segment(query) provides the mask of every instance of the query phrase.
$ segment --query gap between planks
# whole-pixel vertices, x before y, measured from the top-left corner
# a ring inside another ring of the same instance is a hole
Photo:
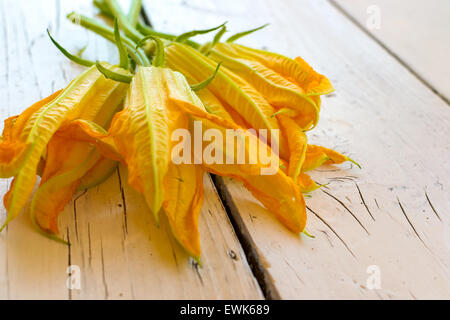
[[[65,222],[69,221],[66,235],[67,239],[74,245],[67,247],[57,247],[58,252],[56,254],[60,257],[65,259],[63,260],[58,260],[61,264],[57,266],[57,269],[62,271],[58,273],[58,282],[54,281],[53,283],[65,283],[66,278],[65,267],[69,266],[73,264],[77,265],[77,261],[84,262],[86,253],[90,254],[85,261],[89,261],[89,266],[90,268],[91,256],[91,226],[86,218],[84,221],[82,216],[77,213],[83,209],[76,206],[82,206],[87,202],[89,197],[83,197],[87,194],[82,192],[73,202],[72,208],[68,207],[66,208],[66,212],[68,213],[64,219]],[[228,221],[225,221],[226,225],[221,223],[221,228],[226,230],[223,242],[217,237],[214,239],[219,239],[215,242],[218,243],[216,251],[212,241],[210,251],[217,252],[221,249],[219,245],[224,245],[226,251],[222,253],[222,258],[217,261],[212,261],[215,259],[210,259],[211,263],[215,263],[225,270],[225,264],[229,264],[231,270],[236,270],[239,276],[239,271],[243,274],[242,270],[237,269],[244,265],[245,277],[249,279],[240,287],[236,286],[236,294],[240,296],[239,294],[245,294],[246,297],[255,298],[263,298],[259,290],[260,289],[256,281],[255,281],[249,277],[252,275],[249,269],[245,264],[244,260],[246,259],[244,254],[239,247],[239,242],[236,241],[234,235],[232,235],[233,229],[228,226]],[[108,266],[108,261],[111,261],[111,255],[114,251],[106,246],[107,242],[104,240],[109,240],[100,237],[97,248],[92,248],[97,250],[99,259],[97,266],[93,266],[98,268],[97,273],[99,276],[98,280],[99,280],[98,286],[94,282],[92,286],[85,286],[92,291],[83,290],[83,296],[81,296],[79,292],[68,290],[63,286],[59,286],[58,290],[50,290],[53,297],[75,300],[82,298],[96,298],[100,297],[108,298],[112,298],[116,297],[115,293],[120,292],[116,289],[118,285],[111,281],[111,275],[108,274],[108,268],[105,273],[105,262],[107,268]],[[33,274],[33,269],[27,269],[27,266],[21,269],[15,270],[17,268],[12,268],[10,263],[8,263],[8,243],[4,242],[0,242],[0,249],[3,249],[3,244],[5,244],[6,259],[4,260],[5,266],[4,268],[3,263],[0,265],[1,273],[0,277],[5,274],[7,275],[4,279],[0,279],[0,281],[4,286],[0,286],[0,296],[10,298],[16,296],[23,299],[25,297],[38,297],[38,299],[45,297],[45,291],[41,288],[46,289],[50,286],[48,284],[42,285],[40,284],[46,282],[45,277],[41,277],[41,282],[36,281],[36,285],[29,286],[25,285],[21,287],[21,283],[27,284],[28,282],[26,276]],[[218,278],[212,277],[213,273],[203,272],[193,265],[202,285],[209,286],[205,289],[205,293],[209,287],[212,294],[218,294],[229,299],[235,295],[231,292],[214,291],[215,287],[215,283],[219,283],[218,289],[220,286],[220,282]],[[18,249],[26,248],[26,250],[14,250],[14,253],[18,253],[20,258],[21,258],[20,254],[29,251],[33,254],[37,255],[39,250],[33,250],[32,247],[37,247],[37,243],[41,241],[45,242],[48,240],[40,237],[42,236],[35,234],[30,235],[38,237],[38,241],[35,241],[30,244],[23,244],[23,247]],[[123,201],[124,217],[117,215],[117,222],[122,219],[124,220],[124,236],[126,236],[127,226],[127,216],[124,197],[120,195],[120,192],[115,190],[117,197],[116,201]],[[17,228],[24,228],[28,233],[29,225],[24,223],[14,225],[15,235],[20,235],[21,229],[17,232]],[[188,286],[189,282],[186,282],[186,289],[184,290],[188,297],[192,297],[192,286]],[[133,300],[136,296],[133,287],[133,283],[130,279],[130,286],[131,286],[129,295]],[[217,224],[218,219],[222,217],[225,218],[224,210],[220,209],[221,216],[219,217],[215,217],[211,224]],[[171,248],[174,255],[179,253],[184,256],[184,252],[181,252],[181,248],[173,246],[177,248]],[[13,288],[10,294],[9,283],[10,279],[9,275],[12,271],[14,272],[11,283]],[[146,296],[144,291],[146,289],[143,286],[138,293],[137,291],[138,297]],[[217,197],[214,197],[214,206],[219,206],[222,204]],[[7,228],[4,235],[0,236],[5,238],[12,239]],[[71,76],[71,72],[64,76],[62,80],[67,81]],[[88,242],[84,248],[79,246],[78,244],[84,241]],[[30,273],[25,276],[20,275],[24,270],[26,271],[30,270]],[[88,283],[92,281],[86,281],[85,275],[89,273],[83,273],[83,283]],[[54,87],[54,79],[52,83],[47,83],[47,87]],[[133,209],[133,205],[138,201],[130,201],[129,205]],[[199,288],[198,293],[198,298],[204,297]],[[13,283],[14,279],[20,280],[19,285]],[[33,291],[28,289],[35,287],[42,289]],[[52,257],[53,251],[47,252],[49,257]],[[81,233],[84,227],[87,227],[87,232]],[[220,280],[224,283],[227,277],[226,273],[224,278]],[[92,272],[93,276],[87,280],[92,280],[96,274]],[[61,73],[64,74],[66,70],[62,68]],[[22,215],[22,219],[26,221],[26,216]],[[137,212],[138,207],[131,210]],[[172,241],[171,234],[167,236]],[[40,266],[46,266],[47,261]],[[197,278],[193,278],[192,280],[193,284]],[[130,212],[129,216],[133,216],[133,212]],[[96,232],[103,232],[100,228]],[[184,271],[189,272],[187,266]],[[241,277],[237,277],[237,281],[241,279]],[[248,290],[244,285],[246,286],[250,285]],[[207,291],[208,297],[212,297]],[[49,90],[46,86],[44,91]],[[36,291],[37,296],[33,296],[33,295]],[[137,254],[135,249],[133,254]],[[222,269],[215,268],[215,270],[221,270]],[[55,11],[60,12],[59,8]],[[162,296],[163,293],[157,292]],[[127,227],[133,227],[131,224]],[[166,234],[160,237],[166,237]],[[54,4],[52,0],[50,4]],[[56,3],[60,3],[60,1],[56,1]],[[7,71],[5,75],[9,75]],[[210,182],[209,186],[213,186]],[[8,265],[10,267],[8,273]],[[110,274],[114,274],[112,270]],[[225,284],[221,286],[225,288]],[[227,240],[232,239],[232,242]],[[119,184],[122,189],[120,181]],[[87,249],[90,251],[83,251]],[[214,270],[212,266],[210,269]],[[11,261],[16,258],[15,256]],[[25,51],[23,52],[27,53],[29,52]],[[117,179],[119,178],[113,177],[113,178]],[[115,210],[119,211],[121,210],[117,209]],[[218,236],[221,237],[220,233]],[[154,228],[150,226],[149,228]],[[211,239],[211,234],[209,236]],[[228,244],[233,244],[232,246]],[[26,290],[21,290],[25,288]]]
[[[262,255],[258,254],[257,247],[253,241],[251,236],[244,223],[240,214],[240,212],[234,203],[233,199],[223,179],[223,178],[211,174],[213,183],[218,193],[220,199],[223,205],[237,237],[246,256],[247,261],[256,280],[266,300],[282,300],[281,296],[274,283],[265,265],[264,261],[260,260]]]
[[[233,229],[244,252],[247,262],[251,269],[251,271],[257,282],[266,300],[281,300],[281,296],[272,281],[268,280],[271,276],[267,271],[262,262],[259,255],[256,250],[256,245],[253,243],[250,235],[246,229],[238,210],[234,204],[222,178],[211,174],[213,184],[217,191],[219,197],[230,221]],[[141,12],[141,16],[143,20],[148,26],[153,27],[151,20],[145,9],[145,5],[143,5]]]
[[[243,217],[236,204],[233,199],[232,193],[224,181],[222,177],[213,177],[214,184],[219,193],[220,198],[233,225],[233,227],[244,250],[253,273],[265,295],[266,299],[280,299],[280,292],[275,285],[263,256],[259,254],[259,251],[254,239],[244,222],[245,216]],[[334,9],[347,20],[348,20],[366,35],[369,39],[374,40],[377,45],[390,56],[400,65],[416,78],[416,79],[448,105],[448,100],[429,83],[425,80],[397,55],[379,40],[369,33],[355,20],[331,0],[328,0]],[[371,221],[376,221],[366,202],[358,185],[356,184],[358,192],[365,209],[370,216]],[[429,203],[434,213],[439,217],[431,203]],[[375,199],[375,202],[378,208],[379,206],[377,199]],[[408,216],[402,211],[408,221]]]

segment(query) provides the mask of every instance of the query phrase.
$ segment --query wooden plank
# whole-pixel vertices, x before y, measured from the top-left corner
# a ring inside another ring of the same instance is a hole
[[[371,0],[334,0],[337,5],[361,26],[402,60],[411,70],[417,74],[448,101],[450,97],[450,64],[448,60],[450,53],[449,36],[448,31],[450,27],[450,2],[446,0],[433,0],[424,2],[420,0],[407,1]],[[374,21],[379,18],[379,26]]]
[[[448,200],[450,169],[446,160],[449,156],[449,143],[450,110],[445,102],[427,88],[393,57],[326,1],[265,0],[256,3],[250,0],[212,1],[193,1],[169,0],[162,6],[152,1],[146,1],[146,7],[155,27],[168,32],[179,32],[218,25],[224,21],[229,21],[229,27],[234,33],[271,22],[271,27],[242,40],[243,44],[273,50],[293,57],[300,55],[308,61],[320,72],[329,76],[337,89],[336,93],[324,99],[321,122],[316,130],[309,134],[310,142],[327,146],[348,154],[360,162],[364,168],[361,172],[351,165],[322,168],[313,173],[314,180],[330,186],[314,193],[312,199],[307,199],[309,210],[309,231],[317,237],[313,239],[291,234],[239,184],[228,179],[218,183],[237,224],[266,282],[266,293],[271,297],[289,299],[338,299],[421,299],[450,297],[449,252],[450,209]],[[378,291],[371,284],[377,275],[373,270],[380,271],[381,287]]]
[[[62,214],[60,224],[63,236],[72,243],[70,248],[42,237],[31,227],[28,217],[25,213],[10,225],[0,237],[0,299],[263,299],[262,294],[247,262],[244,254],[209,176],[205,175],[205,187],[206,199],[201,215],[200,224],[204,269],[192,263],[171,234],[167,221],[163,219],[160,230],[156,228],[143,199],[127,185],[126,171],[122,169],[104,184],[86,193],[79,193]],[[92,14],[91,1],[42,1],[9,0],[0,2],[0,62],[3,67],[0,72],[1,119],[17,114],[34,101],[66,85],[81,69],[68,62],[51,44],[44,31],[50,25],[54,35],[73,52],[89,43],[85,57],[115,60],[114,47],[66,21],[64,16],[73,9]],[[67,270],[69,265],[78,266],[81,278],[81,290],[68,290],[66,283],[68,277]],[[1,180],[0,193],[6,193],[9,181]],[[3,222],[7,212],[1,207],[0,216]]]

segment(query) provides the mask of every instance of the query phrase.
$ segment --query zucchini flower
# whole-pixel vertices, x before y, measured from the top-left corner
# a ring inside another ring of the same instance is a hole
[[[265,143],[257,142],[258,138],[253,134],[247,132],[233,123],[207,112],[200,100],[185,89],[174,93],[170,95],[172,101],[190,117],[190,121],[200,121],[204,131],[213,130],[223,136],[227,135],[226,131],[230,129],[242,133],[239,139],[244,142],[245,159],[253,159],[246,162],[239,162],[237,151],[230,153],[229,140],[214,144],[216,148],[214,154],[223,154],[225,158],[232,157],[234,165],[221,164],[216,162],[210,162],[205,159],[201,162],[203,167],[209,172],[220,176],[229,177],[242,182],[247,189],[292,232],[298,233],[303,232],[307,221],[305,201],[297,185],[278,167],[273,174],[265,175],[261,174],[263,168],[267,168],[267,164],[262,163],[252,150],[251,146],[259,143],[260,147],[270,149]],[[203,149],[202,157],[205,157],[205,149]],[[187,82],[183,85],[187,88]],[[195,156],[200,156],[197,152]],[[278,156],[272,153],[274,157]]]
[[[273,115],[276,111],[260,93],[250,84],[243,78],[226,68],[221,68],[216,77],[211,83],[208,88],[216,97],[220,102],[224,103],[234,110],[250,127],[258,130],[265,129],[269,131],[268,141],[272,140],[269,133],[275,130],[279,130],[280,126],[278,121]],[[191,47],[180,43],[174,43],[166,48],[167,66],[188,76],[197,81],[205,78],[215,70],[217,63]],[[289,157],[289,153],[286,138],[284,134],[279,134],[279,146],[272,146],[274,150],[279,149],[281,157],[285,159]]]
[[[332,93],[334,90],[329,80],[324,76],[317,73],[305,61],[300,58],[293,60],[281,55],[228,42],[226,43],[217,43],[211,51],[209,57],[215,61],[221,61],[225,67],[244,79],[264,97],[272,106],[278,110],[287,108],[296,112],[299,126],[304,130],[309,130],[315,127],[318,123],[321,104],[320,100],[320,96]]]
[[[3,177],[15,177],[10,190],[6,196],[4,202],[8,211],[8,216],[5,226],[18,215],[25,205],[33,190],[42,156],[46,159],[41,187],[57,176],[84,161],[85,155],[90,153],[91,147],[85,145],[81,146],[64,141],[60,141],[54,136],[60,128],[69,122],[78,119],[83,119],[100,122],[106,120],[105,115],[117,110],[126,92],[126,85],[107,79],[93,66],[72,81],[67,88],[49,97],[27,109],[23,114],[16,118],[10,129],[11,133],[2,141],[2,145],[8,144],[7,160],[2,155],[1,171]],[[51,209],[44,209],[35,218],[54,216],[56,212],[62,211],[61,205],[62,201],[51,201],[47,199],[38,203],[43,204],[47,203]],[[77,177],[82,178],[101,158],[92,157],[89,165],[84,166],[85,172],[78,171]],[[57,231],[56,227],[53,221],[51,227],[41,226],[47,231]],[[51,184],[56,184],[52,190],[62,190],[54,180]],[[58,181],[67,182],[71,179],[63,179]],[[54,198],[60,196],[53,193]],[[37,197],[41,196],[38,189]],[[77,188],[71,185],[71,190]],[[71,192],[70,197],[75,193]]]

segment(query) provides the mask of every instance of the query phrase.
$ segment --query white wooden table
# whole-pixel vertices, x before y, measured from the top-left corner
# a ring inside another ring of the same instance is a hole
[[[245,44],[303,58],[331,79],[337,90],[325,100],[320,124],[310,137],[312,142],[334,148],[355,158],[364,166],[362,171],[351,165],[321,168],[312,174],[315,180],[330,185],[307,200],[309,211],[309,231],[317,237],[312,239],[291,234],[239,184],[228,179],[205,177],[206,197],[200,223],[204,268],[191,262],[172,236],[165,220],[158,230],[141,197],[127,185],[126,171],[122,168],[104,184],[93,190],[78,194],[61,216],[60,229],[72,245],[68,247],[43,238],[33,230],[25,213],[0,236],[0,299],[312,299],[413,299],[450,298],[450,212],[449,203],[450,173],[450,129],[448,40],[450,31],[449,19],[450,3],[444,0],[410,1],[320,0],[227,0],[147,0],[144,8],[157,29],[178,33],[197,28],[216,26],[228,20],[230,29],[237,32],[270,22],[270,29],[241,40]],[[2,119],[19,113],[33,102],[66,85],[81,69],[65,60],[51,45],[46,35],[47,26],[58,39],[74,52],[89,43],[84,56],[115,60],[111,44],[67,22],[64,16],[72,10],[95,14],[90,1],[37,0],[1,0],[0,5],[0,115]],[[81,285],[79,290],[68,290],[68,266],[75,266]],[[366,9],[374,4],[381,14],[379,30],[366,23],[374,11]],[[10,181],[2,180],[0,193],[4,194]],[[0,221],[7,213],[1,208]]]

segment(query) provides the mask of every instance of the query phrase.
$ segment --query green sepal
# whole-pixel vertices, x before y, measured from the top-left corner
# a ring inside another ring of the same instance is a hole
[[[228,43],[230,43],[234,42],[239,39],[246,36],[263,29],[270,25],[268,24],[266,24],[262,26],[254,29],[238,33],[234,35],[227,40]]]
[[[315,236],[310,234],[309,234],[305,229],[302,233],[308,237],[312,239],[313,239],[317,238]]]
[[[163,67],[165,64],[165,46],[163,41],[158,37],[151,35],[149,35],[140,40],[136,47],[137,48],[138,48],[144,45],[146,41],[150,40],[154,41],[156,45],[155,52],[153,59],[152,65],[156,67]]]
[[[217,67],[213,74],[207,79],[204,81],[198,84],[190,86],[193,91],[199,91],[205,88],[214,80],[218,73],[222,64],[222,62],[220,62]]]
[[[347,161],[348,161],[354,164],[360,169],[362,170],[362,166],[354,160],[348,157],[347,156]]]
[[[287,108],[283,108],[285,109],[282,109],[276,112],[271,115],[271,118],[274,118],[280,115],[286,114],[287,113],[292,112],[292,110]]]
[[[151,35],[159,37],[166,40],[173,41],[177,38],[176,37],[175,35],[165,33],[157,31],[150,27],[149,26],[138,23],[137,26],[137,30],[146,36]],[[202,46],[201,45],[191,40],[187,40],[186,39],[185,44],[190,46],[194,48],[194,49],[198,49]]]
[[[200,52],[204,53],[207,56],[209,56],[211,52],[211,51],[216,45],[216,44],[220,42],[223,36],[227,31],[227,27],[225,26],[223,26],[215,36],[212,42],[210,43],[205,44],[200,50]]]
[[[111,42],[115,44],[114,29],[93,19],[75,12],[72,12],[67,15],[67,17],[71,22],[81,26],[97,34]],[[130,55],[138,64],[145,66],[150,66],[149,60],[143,50],[135,50],[136,45],[134,41],[129,38],[125,36],[121,36],[122,41],[127,48]]]
[[[185,33],[180,35],[181,36],[176,37],[174,41],[176,42],[183,43],[193,37],[198,35],[205,34],[215,31],[223,27],[228,23],[226,22],[222,24],[221,25],[214,28],[203,30],[196,30]]]
[[[70,60],[78,64],[86,67],[90,67],[94,65],[96,63],[79,57],[70,53],[57,42],[51,35],[49,30],[47,28],[47,32],[51,40],[60,52]]]
[[[114,32],[116,45],[118,49],[120,60],[120,67],[126,70],[130,69],[129,68],[129,61],[128,52],[123,43],[122,40],[118,23],[118,19],[115,19],[114,24]]]
[[[227,31],[227,27],[225,26],[223,26],[215,36],[212,43],[212,49],[218,43],[219,43],[223,36]]]
[[[118,73],[109,69],[110,68],[106,67],[99,62],[97,60],[96,65],[97,69],[108,79],[129,84],[132,80],[133,79],[133,75],[129,74],[130,75]]]

